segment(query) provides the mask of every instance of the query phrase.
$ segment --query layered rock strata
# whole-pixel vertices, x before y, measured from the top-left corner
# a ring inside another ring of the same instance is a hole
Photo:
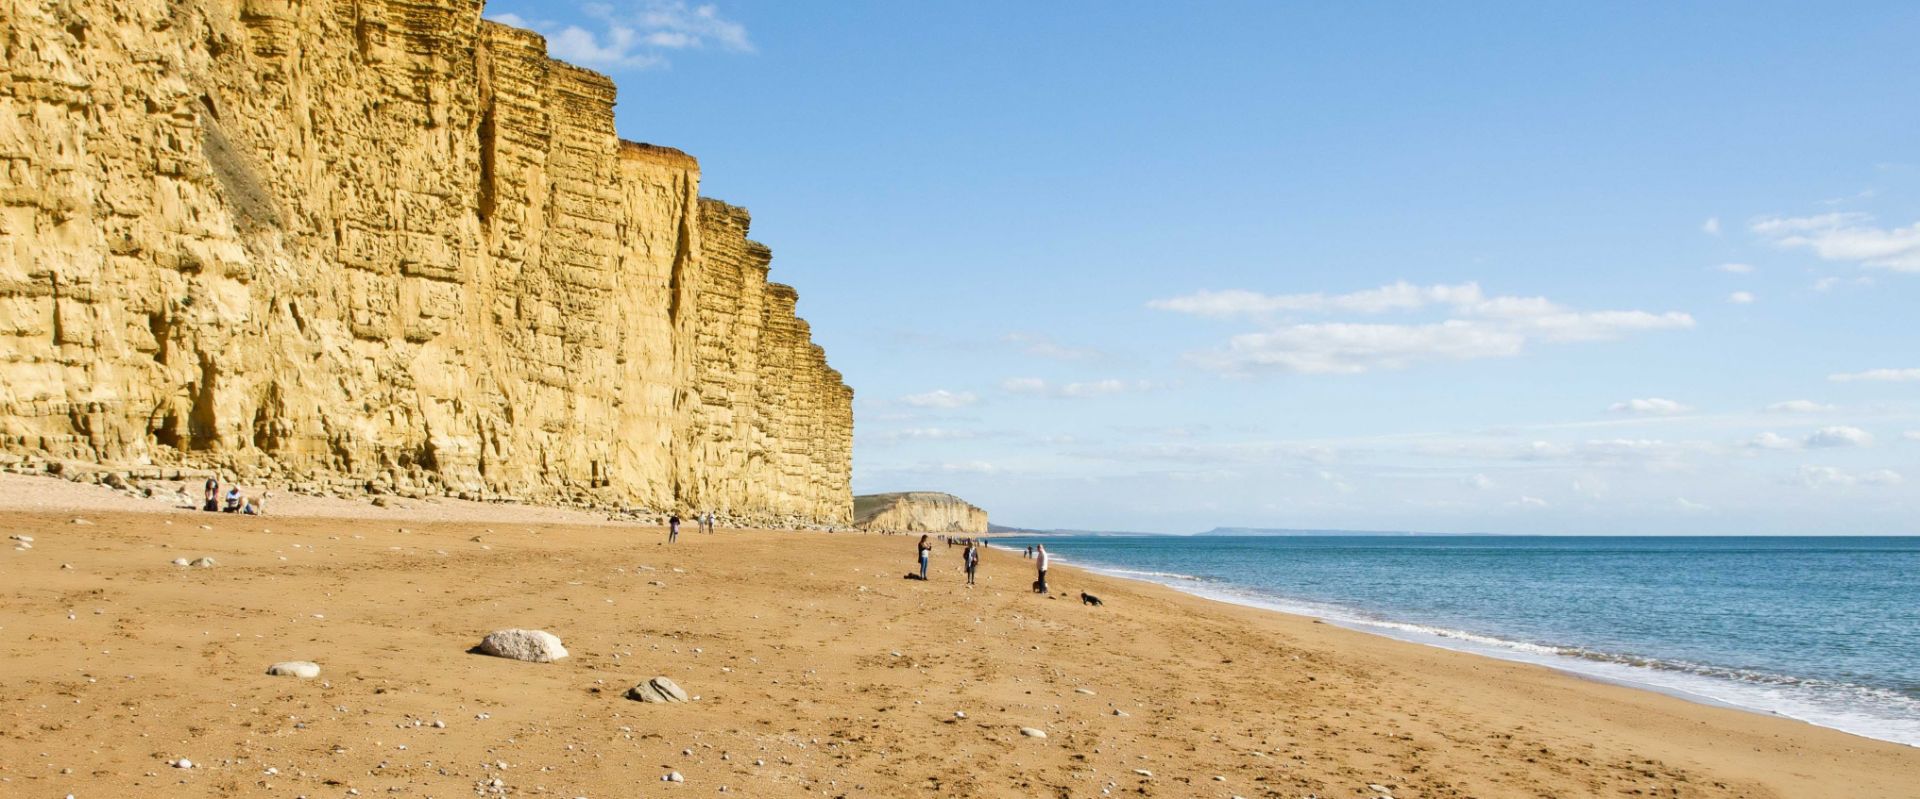
[[[294,486],[719,512],[738,518],[837,524],[850,519],[851,393],[794,313],[795,291],[766,281],[770,251],[747,239],[747,212],[699,197],[699,164],[680,151],[619,140],[613,128],[614,85],[604,76],[549,59],[541,36],[482,20],[480,0],[409,2],[402,0],[0,0],[0,361],[0,451],[105,464],[207,466]]]
[[[902,492],[858,496],[854,498],[854,526],[864,530],[888,532],[970,534],[986,534],[989,524],[987,512],[953,495],[936,492]]]

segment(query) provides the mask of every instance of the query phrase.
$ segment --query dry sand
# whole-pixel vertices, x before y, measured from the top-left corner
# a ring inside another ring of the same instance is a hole
[[[686,530],[672,547],[658,528],[609,523],[594,514],[443,502],[392,510],[336,500],[282,501],[268,518],[204,514],[59,481],[0,475],[0,534],[32,536],[32,549],[0,548],[0,797],[342,796],[769,797],[1021,796],[1306,797],[1920,797],[1920,749],[1586,680],[1547,669],[1419,646],[1061,567],[1052,578],[1057,591],[1098,593],[1106,607],[1029,594],[1029,564],[1013,553],[989,552],[978,588],[963,587],[956,550],[936,549],[933,582],[901,580],[913,566],[913,538],[847,534]],[[491,629],[538,627],[561,636],[573,656],[545,665],[468,653]],[[621,696],[633,683],[666,675],[700,699],[687,704],[641,704]],[[316,660],[319,680],[266,676],[270,663]],[[178,568],[169,561],[207,555],[213,568]]]

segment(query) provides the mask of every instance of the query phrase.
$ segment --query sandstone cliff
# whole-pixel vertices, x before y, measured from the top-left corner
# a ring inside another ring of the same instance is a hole
[[[698,197],[699,164],[679,151],[618,140],[613,125],[614,85],[604,76],[549,59],[541,36],[481,20],[481,0],[0,0],[0,450],[105,463],[211,466],[296,485],[690,510],[714,509],[740,518],[835,523],[850,519],[851,393],[794,313],[795,291],[766,281],[770,251],[748,239],[746,211]]]
[[[922,533],[983,534],[988,533],[988,515],[986,511],[950,494],[934,492],[903,492],[858,496],[854,498],[854,527],[875,531]]]

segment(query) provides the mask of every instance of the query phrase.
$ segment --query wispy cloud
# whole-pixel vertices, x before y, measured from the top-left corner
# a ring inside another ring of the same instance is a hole
[[[1803,399],[1773,403],[1765,407],[1765,411],[1777,413],[1814,413],[1831,412],[1837,410],[1836,406]]]
[[[980,434],[972,431],[935,427],[921,427],[884,431],[872,434],[871,439],[886,442],[911,441],[936,441],[969,440],[979,438]]]
[[[1799,468],[1796,482],[1811,488],[1867,486],[1893,486],[1903,484],[1904,478],[1900,473],[1887,469],[1883,469],[1860,472],[1851,472],[1833,467],[1804,465]]]
[[[1746,446],[1753,449],[1784,451],[1807,449],[1826,449],[1868,447],[1874,444],[1874,437],[1866,431],[1854,426],[1831,426],[1821,428],[1800,439],[1783,436],[1771,431],[1762,432],[1747,442]]]
[[[1043,334],[1020,332],[1012,332],[1003,337],[1003,341],[1015,346],[1025,353],[1037,357],[1068,361],[1091,360],[1101,357],[1103,353],[1093,349],[1066,346]]]
[[[1659,398],[1645,398],[1643,399],[1633,399],[1612,404],[1608,409],[1613,412],[1653,415],[1674,415],[1694,410],[1689,406],[1671,399]]]
[[[1035,376],[1003,379],[1001,386],[1007,393],[1058,398],[1088,398],[1150,391],[1160,387],[1156,382],[1142,380],[1124,380],[1114,378],[1057,384]]]
[[[1804,217],[1768,217],[1752,222],[1751,231],[1778,247],[1809,250],[1823,260],[1854,263],[1901,272],[1920,272],[1920,223],[1902,227],[1887,228],[1878,226],[1873,215],[1860,212],[1835,212]]]
[[[1751,304],[1756,301],[1756,297],[1753,293],[1745,291],[1737,291],[1730,294],[1727,298],[1727,302],[1734,304]]]
[[[1830,374],[1828,380],[1836,382],[1913,382],[1920,381],[1920,368],[1880,368],[1859,372]]]
[[[937,389],[927,392],[903,396],[901,402],[912,407],[949,409],[969,406],[977,404],[979,400],[978,396],[971,392],[961,391],[957,392],[944,389]]]
[[[1201,367],[1231,375],[1273,371],[1350,374],[1376,369],[1395,369],[1426,361],[1465,360],[1517,356],[1533,342],[1582,342],[1614,340],[1640,332],[1691,328],[1695,319],[1681,312],[1582,311],[1566,308],[1543,297],[1487,296],[1477,284],[1418,286],[1402,282],[1374,289],[1334,295],[1320,293],[1273,295],[1243,290],[1206,291],[1148,302],[1150,308],[1213,318],[1253,318],[1264,330],[1232,336],[1224,348],[1189,354],[1188,359]],[[1431,323],[1397,324],[1349,322],[1281,323],[1277,318],[1284,315],[1341,313],[1367,315],[1424,310],[1437,307],[1454,317]]]
[[[1749,264],[1741,263],[1725,263],[1715,267],[1719,271],[1731,274],[1750,274],[1754,272],[1755,268]]]
[[[1717,217],[1710,217],[1703,221],[1700,227],[1701,231],[1709,235],[1718,236],[1721,232],[1721,220]]]
[[[488,15],[497,22],[538,31],[547,37],[550,56],[586,67],[637,69],[665,66],[667,52],[710,49],[747,53],[755,51],[744,25],[724,18],[715,4],[692,5],[680,0],[647,0],[627,3],[587,3],[580,7],[581,13],[594,23],[592,28],[540,19],[530,19],[513,14]]]

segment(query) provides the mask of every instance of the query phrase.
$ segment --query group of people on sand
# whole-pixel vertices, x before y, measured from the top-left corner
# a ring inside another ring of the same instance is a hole
[[[695,520],[701,532],[710,534],[714,532],[716,523],[716,516],[714,512],[709,510],[702,514],[695,516]],[[668,534],[667,543],[676,543],[682,521],[676,512],[668,517]]]
[[[262,515],[264,511],[264,497],[243,495],[237,484],[229,484],[223,497],[219,475],[210,475],[205,482],[202,510],[206,512],[216,512],[235,513],[247,515]]]
[[[939,537],[946,541],[948,548],[962,546],[962,567],[966,576],[966,584],[970,587],[976,584],[976,575],[984,543],[974,538],[955,538],[943,535]],[[1043,546],[1027,548],[1027,557],[1033,557],[1037,549],[1037,578],[1033,585],[1034,592],[1044,594],[1048,592],[1047,575],[1049,560]],[[919,570],[916,579],[928,581],[930,560],[934,546],[931,534],[924,534],[920,537],[917,548]]]

